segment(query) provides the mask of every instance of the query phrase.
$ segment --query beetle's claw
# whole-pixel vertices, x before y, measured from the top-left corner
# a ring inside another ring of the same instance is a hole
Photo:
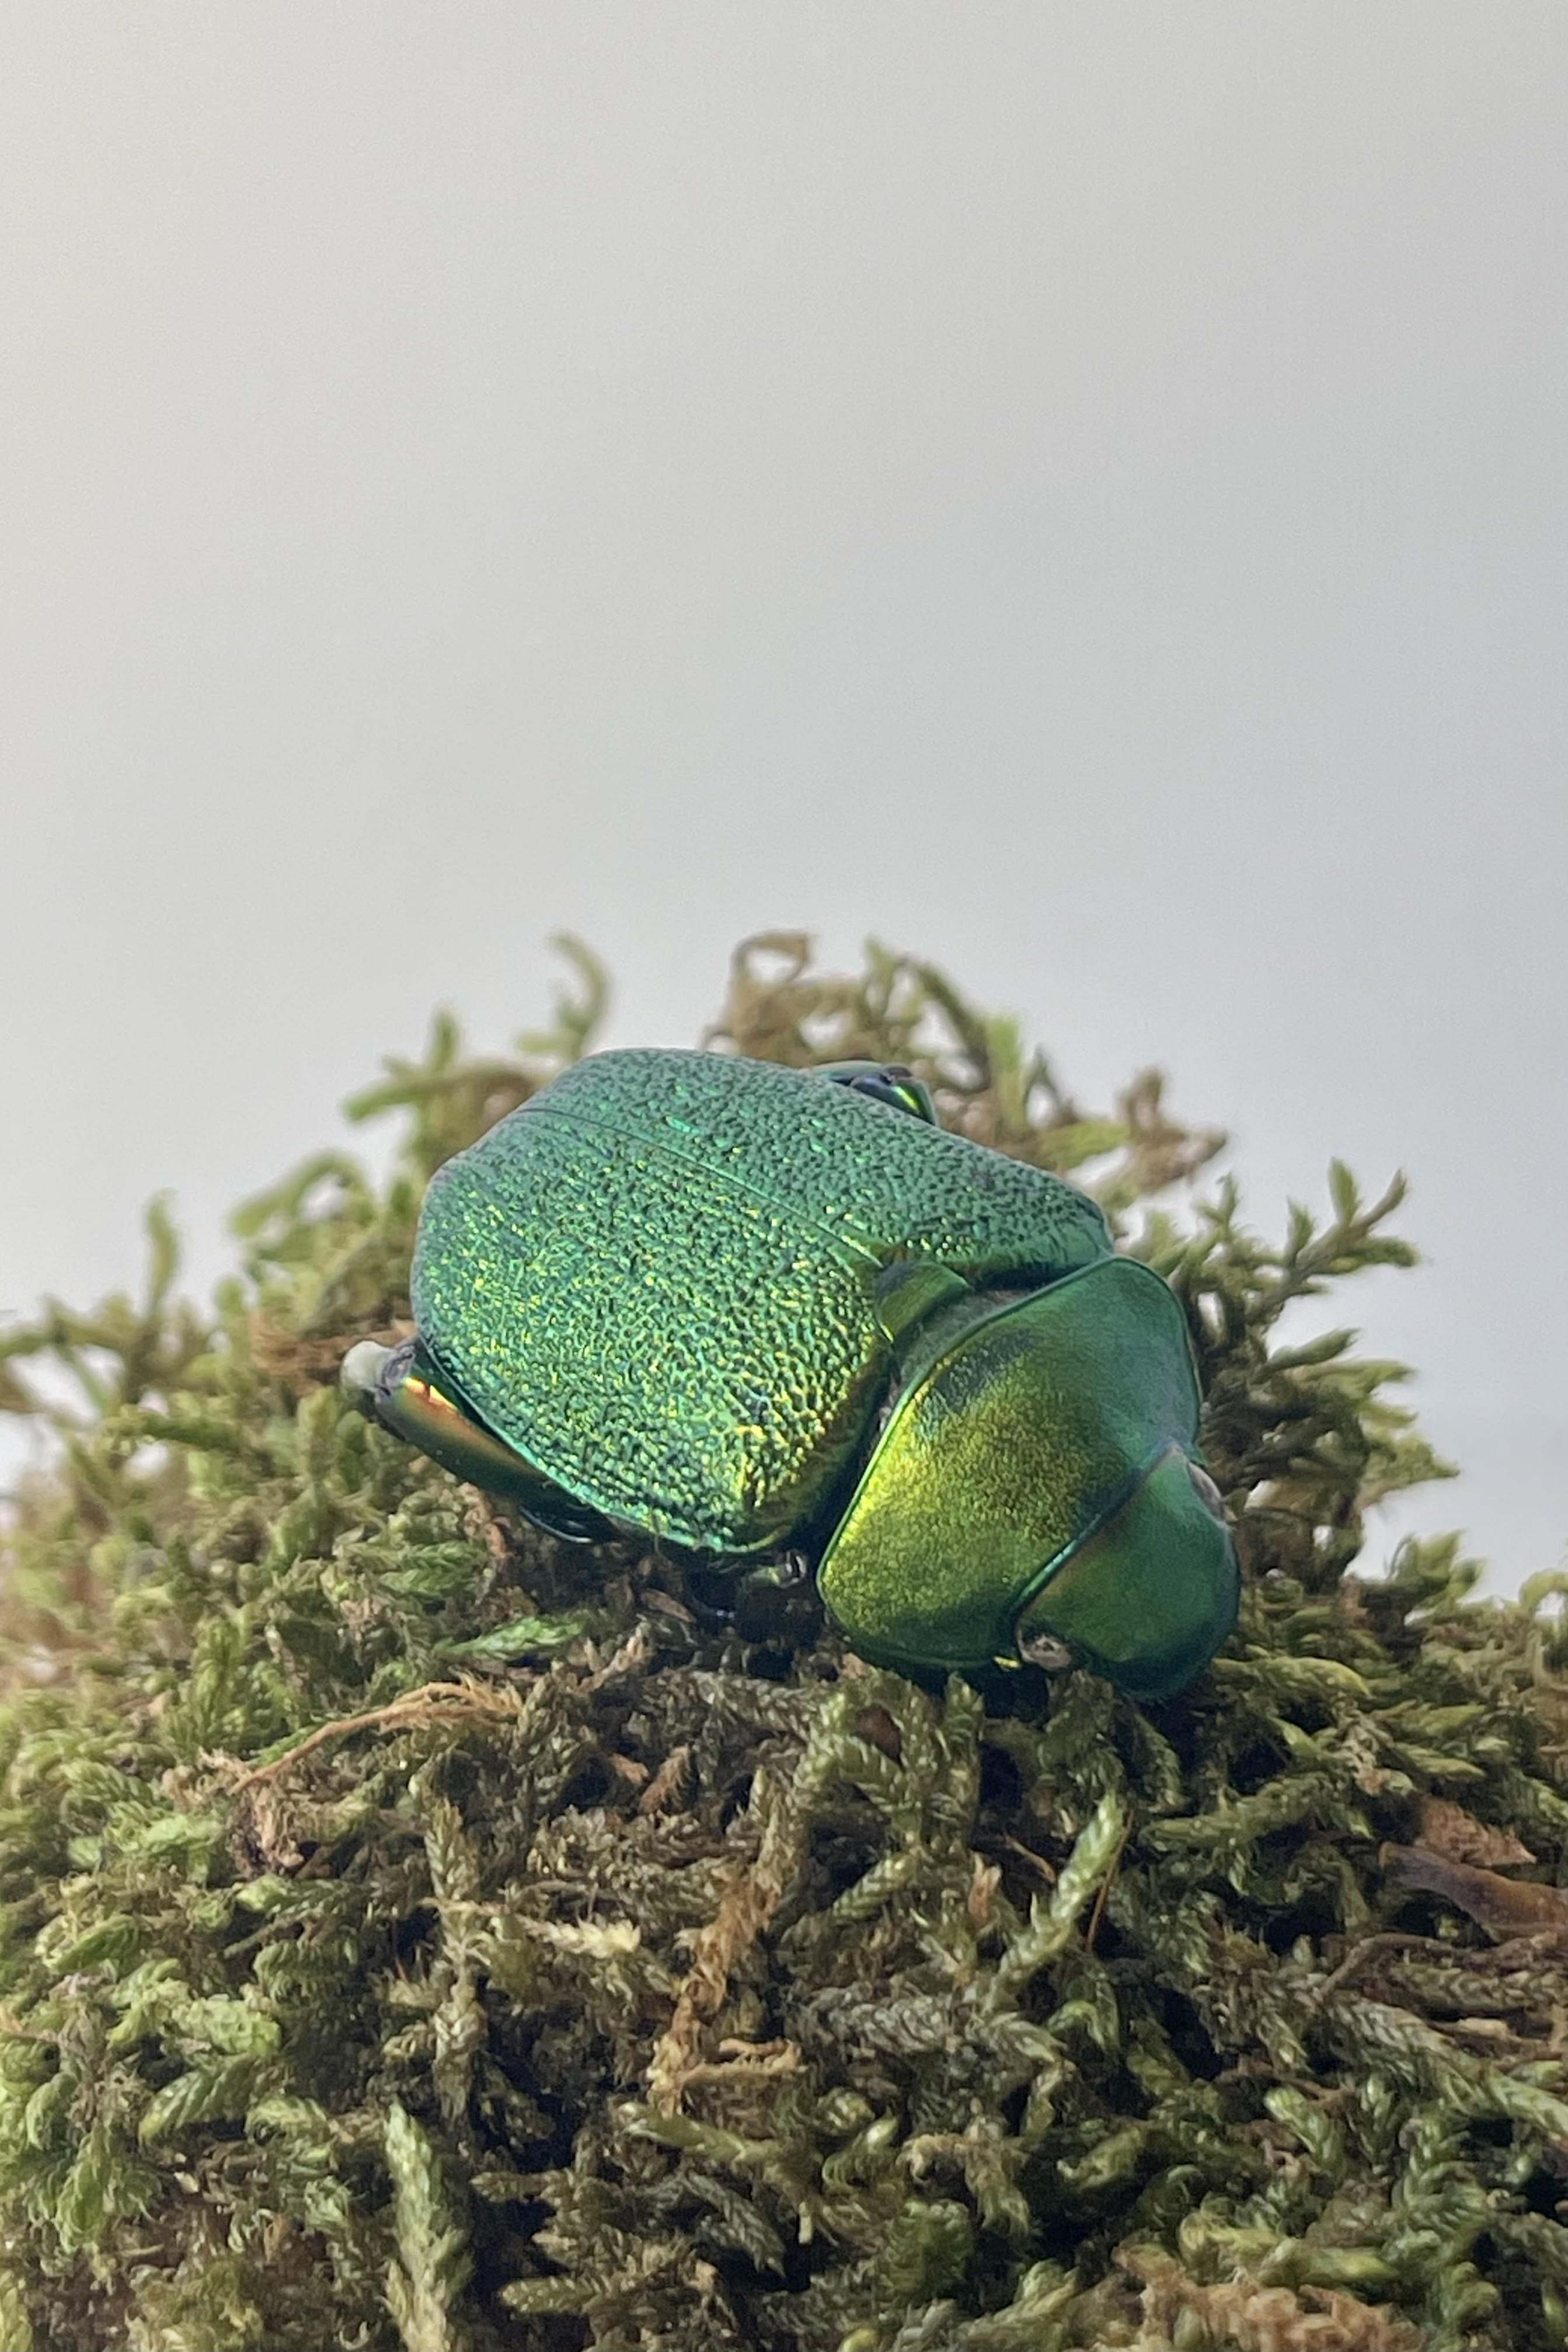
[[[394,1350],[369,1339],[358,1342],[347,1351],[340,1368],[339,1385],[347,1401],[367,1418],[375,1418],[374,1401],[383,1372]]]

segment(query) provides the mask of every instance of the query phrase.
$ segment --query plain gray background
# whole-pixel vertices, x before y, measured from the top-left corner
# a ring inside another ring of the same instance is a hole
[[[1153,1059],[1191,1116],[1228,1125],[1251,1212],[1272,1230],[1339,1151],[1373,1184],[1404,1163],[1426,1266],[1346,1295],[1372,1349],[1415,1362],[1429,1433],[1468,1466],[1384,1527],[1466,1525],[1502,1585],[1556,1559],[1568,1529],[1564,1087],[1564,71],[1568,18],[1560,5],[59,5],[12,7],[0,37],[0,201],[4,235],[0,950],[0,1305],[23,1313],[47,1289],[84,1301],[138,1273],[140,1202],[173,1185],[202,1288],[225,1264],[224,1210],[335,1131],[335,1103],[448,1002],[488,1045],[542,1013],[552,929],[585,933],[619,977],[615,1041],[688,1042],[719,1003],[728,948],[749,928],[804,924],[840,961],[869,932],[942,960],[982,1001],[1016,1009],[1089,1099]]]

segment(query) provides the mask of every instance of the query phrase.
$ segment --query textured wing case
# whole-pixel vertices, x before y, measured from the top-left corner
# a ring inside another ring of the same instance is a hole
[[[602,1054],[579,1063],[436,1175],[424,1212],[414,1268],[414,1311],[426,1339],[479,1417],[552,1479],[595,1509],[700,1549],[739,1553],[778,1541],[806,1517],[860,1441],[889,1374],[889,1348],[873,1311],[871,1284],[893,1259],[930,1258],[978,1283],[1039,1283],[1105,1255],[1110,1243],[1097,1205],[1060,1181],[801,1071],[703,1053],[644,1050]]]

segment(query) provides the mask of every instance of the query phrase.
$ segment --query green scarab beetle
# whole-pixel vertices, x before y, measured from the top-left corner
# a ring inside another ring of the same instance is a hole
[[[922,1085],[901,1069],[858,1063],[806,1072],[699,1051],[626,1050],[583,1059],[436,1174],[421,1216],[411,1286],[417,1337],[394,1351],[363,1341],[344,1359],[343,1383],[364,1410],[461,1476],[507,1496],[549,1530],[584,1540],[635,1529],[724,1567],[792,1549],[811,1559],[826,1608],[859,1653],[911,1670],[975,1670],[1069,1651],[1138,1697],[1174,1691],[1205,1664],[1235,1622],[1239,1578],[1219,1498],[1197,1457],[1199,1392],[1183,1309],[1160,1276],[1113,1251],[1099,1206],[1065,1181],[940,1129]]]

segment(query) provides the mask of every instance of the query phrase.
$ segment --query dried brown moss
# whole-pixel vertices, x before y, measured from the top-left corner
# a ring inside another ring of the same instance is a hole
[[[156,1213],[148,1293],[0,1335],[0,1407],[40,1411],[30,1360],[74,1370],[83,1391],[55,1475],[31,1484],[6,1538],[0,1772],[0,2335],[3,2352],[572,2352],[573,2347],[1037,2352],[1083,2345],[1539,2347],[1568,2342],[1568,1941],[1552,1909],[1568,1868],[1568,1653],[1542,1579],[1517,1602],[1478,1602],[1452,1542],[1405,1545],[1386,1581],[1354,1574],[1366,1509],[1391,1488],[1441,1471],[1391,1395],[1399,1368],[1355,1360],[1346,1334],[1291,1346],[1279,1330],[1291,1302],[1410,1252],[1336,1170],[1325,1226],[1297,1212],[1278,1247],[1241,1225],[1233,1189],[1175,1216],[1145,1205],[1217,1148],[1172,1117],[1146,1075],[1102,1118],[927,966],[874,950],[858,976],[816,974],[802,940],[743,947],[714,1043],[795,1063],[862,1054],[913,1063],[951,1125],[1089,1183],[1186,1302],[1209,1395],[1206,1447],[1237,1518],[1247,1586],[1238,1636],[1189,1693],[1142,1709],[1082,1673],[930,1692],[847,1657],[807,1593],[753,1584],[728,1592],[627,1543],[584,1552],[525,1529],[340,1406],[331,1378],[349,1338],[405,1329],[407,1253],[428,1172],[589,1042],[604,995],[596,966],[514,1058],[468,1061],[451,1023],[353,1108],[405,1116],[404,1153],[384,1194],[329,1153],[241,1213],[244,1265],[205,1318],[174,1303],[174,1237]]]

